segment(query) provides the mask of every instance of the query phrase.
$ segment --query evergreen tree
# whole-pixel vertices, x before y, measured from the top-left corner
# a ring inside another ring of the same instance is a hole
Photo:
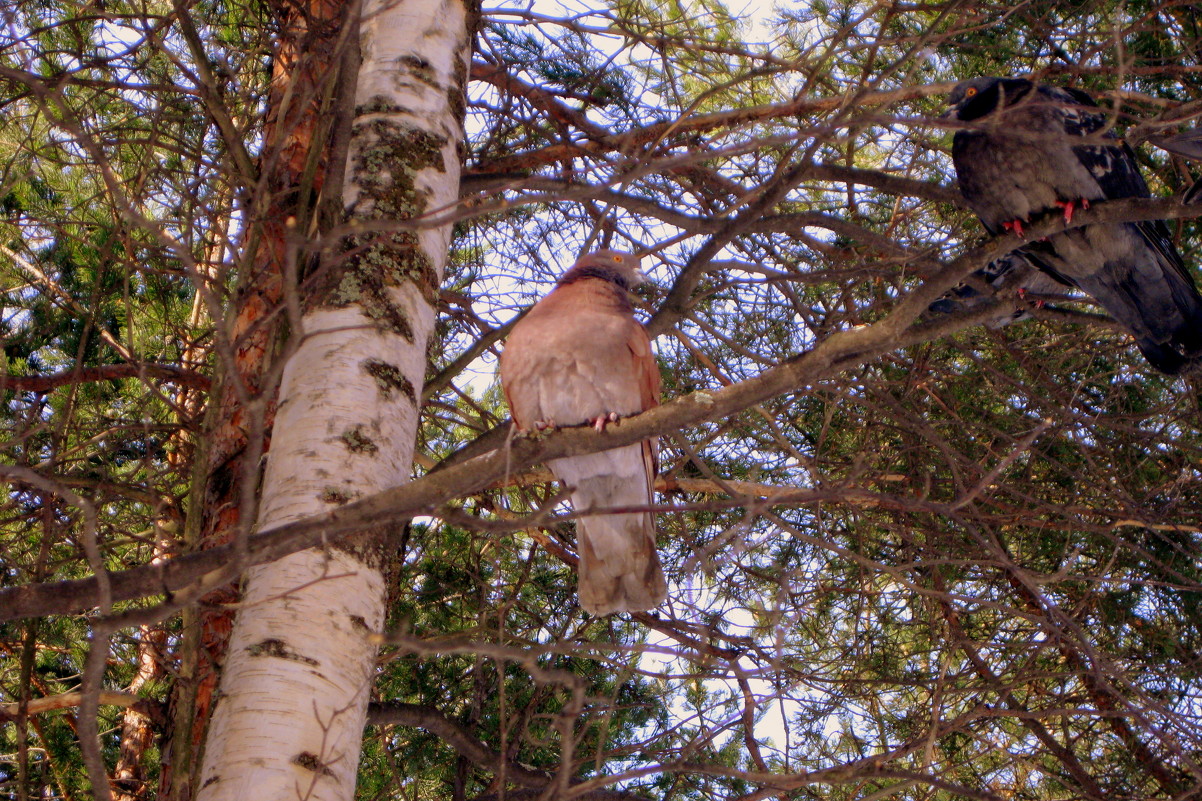
[[[6,9],[0,52],[1,475],[10,483],[0,524],[0,794],[6,797],[188,798],[238,790],[237,758],[275,762],[282,781],[264,794],[372,798],[1188,798],[1202,786],[1202,729],[1197,722],[1202,454],[1197,378],[1158,375],[1095,303],[1076,293],[1029,299],[1003,289],[990,309],[945,317],[926,313],[929,303],[1000,253],[955,190],[945,98],[957,81],[981,75],[1020,75],[1093,93],[1135,153],[1157,197],[1187,189],[1198,167],[1147,142],[1198,125],[1200,31],[1192,7],[1170,2],[860,3],[819,0],[768,10],[714,2],[442,7],[424,38],[403,9],[334,3],[40,3]],[[606,245],[640,253],[656,286],[634,300],[658,350],[666,405],[608,428],[513,437],[492,371],[509,325],[582,251]],[[590,618],[576,605],[574,520],[543,461],[652,435],[661,436],[658,525],[670,600],[653,613]],[[220,695],[249,714],[240,736],[209,722],[217,671],[240,659],[273,681],[356,666],[361,682],[268,691],[279,718],[237,698],[238,667]],[[1197,276],[1199,208],[1164,199],[1144,203],[1169,220],[1182,255]],[[227,642],[234,611],[258,626],[311,593],[330,592],[315,613]],[[336,639],[326,613],[362,599],[375,610]],[[260,577],[299,559],[317,572],[263,591]],[[1004,328],[981,324],[1010,306],[1026,315]],[[363,352],[322,345],[352,331]],[[304,479],[309,487],[282,502],[279,488]]]

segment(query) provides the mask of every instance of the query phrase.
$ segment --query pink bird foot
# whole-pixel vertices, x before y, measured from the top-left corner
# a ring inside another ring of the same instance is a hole
[[[619,416],[615,411],[610,413],[601,415],[589,421],[594,430],[599,432],[603,432],[608,424],[619,420]]]
[[[1033,301],[1029,301],[1027,297],[1028,293],[1027,289],[1024,287],[1019,287],[1017,291],[1018,298],[1024,302],[1034,303],[1033,304],[1035,308],[1043,308],[1046,302],[1041,299]]]
[[[1023,227],[1025,222],[1020,219],[1013,219],[1015,220],[1007,221],[1002,223],[1002,228],[1008,232],[1014,233],[1020,237],[1025,238]]]
[[[1063,213],[1065,224],[1071,224],[1072,216],[1077,206],[1086,211],[1090,206],[1089,200],[1085,198],[1081,198],[1077,201],[1057,201],[1056,205],[1063,209]]]
[[[554,420],[538,420],[533,423],[533,427],[538,431],[542,431],[550,429],[554,430],[557,426]]]

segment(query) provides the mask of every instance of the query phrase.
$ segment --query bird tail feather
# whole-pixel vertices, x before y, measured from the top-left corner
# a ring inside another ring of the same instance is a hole
[[[582,516],[577,522],[579,558],[579,594],[582,607],[593,615],[648,610],[660,604],[666,596],[666,582],[656,549],[654,521],[651,512],[624,512]],[[644,506],[650,503],[650,492],[645,479],[611,475],[604,475],[581,480],[572,495],[573,507],[583,511],[591,508]]]
[[[1141,274],[1139,264],[1111,263],[1095,277],[1089,286],[1082,286],[1117,320],[1131,331],[1141,352],[1153,367],[1167,374],[1176,375],[1192,370],[1202,362],[1202,299],[1192,281],[1182,268],[1156,252],[1157,257]],[[1152,275],[1146,274],[1149,269],[1156,272]]]

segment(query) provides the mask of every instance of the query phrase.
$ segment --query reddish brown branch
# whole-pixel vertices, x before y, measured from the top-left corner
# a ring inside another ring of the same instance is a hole
[[[207,392],[211,385],[210,378],[194,371],[165,364],[124,363],[89,367],[79,367],[47,375],[33,376],[17,376],[0,374],[0,390],[10,390],[36,392],[49,392],[61,386],[137,377],[145,381],[156,380],[172,383]]]

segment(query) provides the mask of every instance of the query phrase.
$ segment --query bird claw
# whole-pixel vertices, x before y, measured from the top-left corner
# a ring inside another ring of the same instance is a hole
[[[552,420],[538,420],[533,423],[533,427],[538,431],[542,431],[556,428],[556,423]]]
[[[1063,214],[1065,225],[1071,224],[1072,216],[1077,205],[1083,210],[1089,209],[1090,204],[1088,199],[1083,197],[1076,201],[1056,201],[1055,205],[1063,209]]]
[[[1021,238],[1025,238],[1024,231],[1023,232],[1024,221],[1016,218],[1016,219],[1004,222],[1001,224],[1003,229],[1007,231],[1015,234]]]
[[[1019,287],[1017,290],[1017,294],[1020,300],[1026,303],[1031,303],[1036,309],[1045,307],[1045,301],[1041,299],[1037,299],[1031,302],[1028,298],[1028,290],[1024,287]]]
[[[604,414],[590,420],[590,424],[598,433],[603,433],[608,423],[619,421],[619,415],[615,412],[609,412],[608,414]]]

